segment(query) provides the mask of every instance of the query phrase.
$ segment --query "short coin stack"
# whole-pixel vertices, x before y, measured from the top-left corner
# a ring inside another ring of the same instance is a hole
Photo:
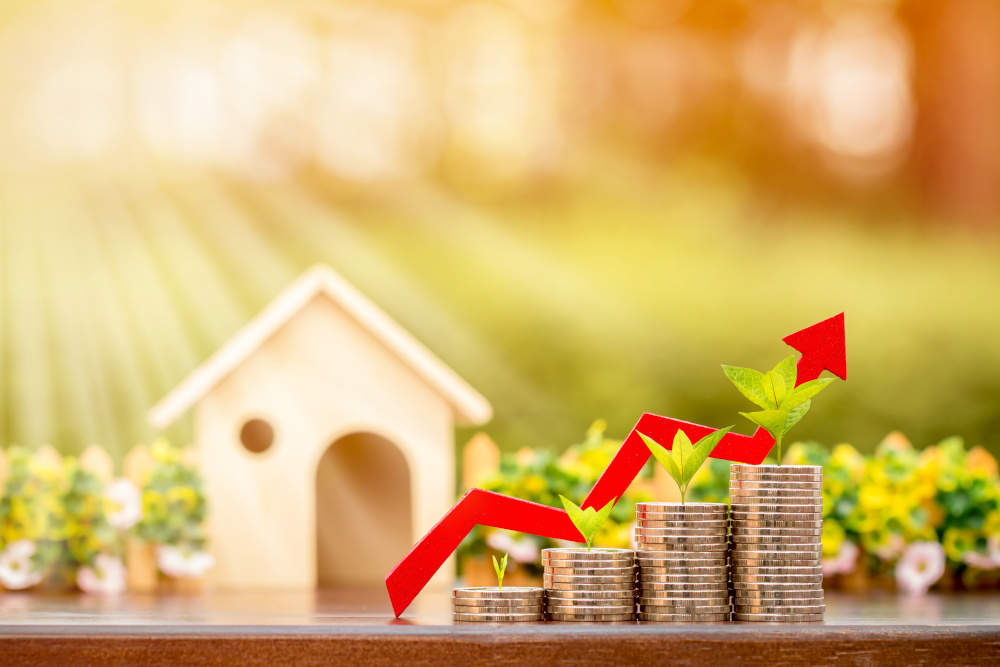
[[[731,548],[730,557],[734,603],[734,620],[770,622],[821,621],[825,610],[822,583],[821,553],[822,547],[822,467],[816,466],[731,465],[730,485],[731,507]]]
[[[544,621],[544,590],[536,587],[513,587],[507,586],[500,590],[496,587],[483,587],[461,588],[453,590],[453,617],[455,621],[472,622],[509,622]]]
[[[639,621],[672,621],[693,622],[726,621],[730,620],[729,579],[727,563],[728,506],[721,503],[637,503],[635,533],[639,571]]]
[[[589,551],[584,548],[551,548],[542,550],[543,584],[545,589],[548,619],[552,621],[577,621],[600,622],[635,621],[635,591],[636,579],[635,552],[629,549],[593,548]]]

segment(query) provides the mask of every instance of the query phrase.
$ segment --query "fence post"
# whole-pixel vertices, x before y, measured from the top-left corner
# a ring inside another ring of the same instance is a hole
[[[152,546],[133,535],[129,535],[126,540],[127,583],[130,591],[137,592],[156,592],[158,585],[158,573]],[[148,481],[154,464],[154,460],[147,446],[141,444],[135,446],[124,458],[124,474],[141,491]]]
[[[487,434],[481,432],[474,435],[463,448],[462,461],[463,470],[462,483],[463,490],[467,490],[473,487],[486,477],[498,471],[500,463],[500,456],[499,449]]]
[[[63,458],[59,452],[50,444],[45,444],[40,447],[34,452],[33,457],[35,464],[42,468],[47,469],[57,474],[62,472]]]

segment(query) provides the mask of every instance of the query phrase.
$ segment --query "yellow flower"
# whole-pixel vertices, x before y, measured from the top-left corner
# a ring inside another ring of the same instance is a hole
[[[822,537],[822,544],[823,556],[829,558],[835,557],[839,552],[842,544],[846,536],[845,531],[838,521],[828,519],[823,522]]]
[[[949,559],[955,562],[962,562],[965,554],[976,549],[977,533],[970,529],[950,528],[945,531],[943,539],[943,545],[945,552]]]

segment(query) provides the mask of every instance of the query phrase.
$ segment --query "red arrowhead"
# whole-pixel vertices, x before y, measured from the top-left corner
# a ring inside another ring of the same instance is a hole
[[[843,380],[847,377],[844,313],[835,316],[783,338],[786,343],[803,354],[797,365],[797,385],[818,378],[825,368]]]

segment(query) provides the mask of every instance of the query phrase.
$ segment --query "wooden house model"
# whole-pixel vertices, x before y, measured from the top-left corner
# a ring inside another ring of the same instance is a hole
[[[488,421],[493,411],[487,401],[412,336],[329,267],[317,266],[307,271],[150,411],[152,425],[163,429],[193,409],[194,435],[209,504],[209,550],[217,559],[207,578],[210,587],[232,589],[312,588],[317,585],[362,586],[381,584],[386,573],[451,507],[455,499],[455,424],[472,425]],[[449,583],[454,568],[442,568],[433,583]]]

